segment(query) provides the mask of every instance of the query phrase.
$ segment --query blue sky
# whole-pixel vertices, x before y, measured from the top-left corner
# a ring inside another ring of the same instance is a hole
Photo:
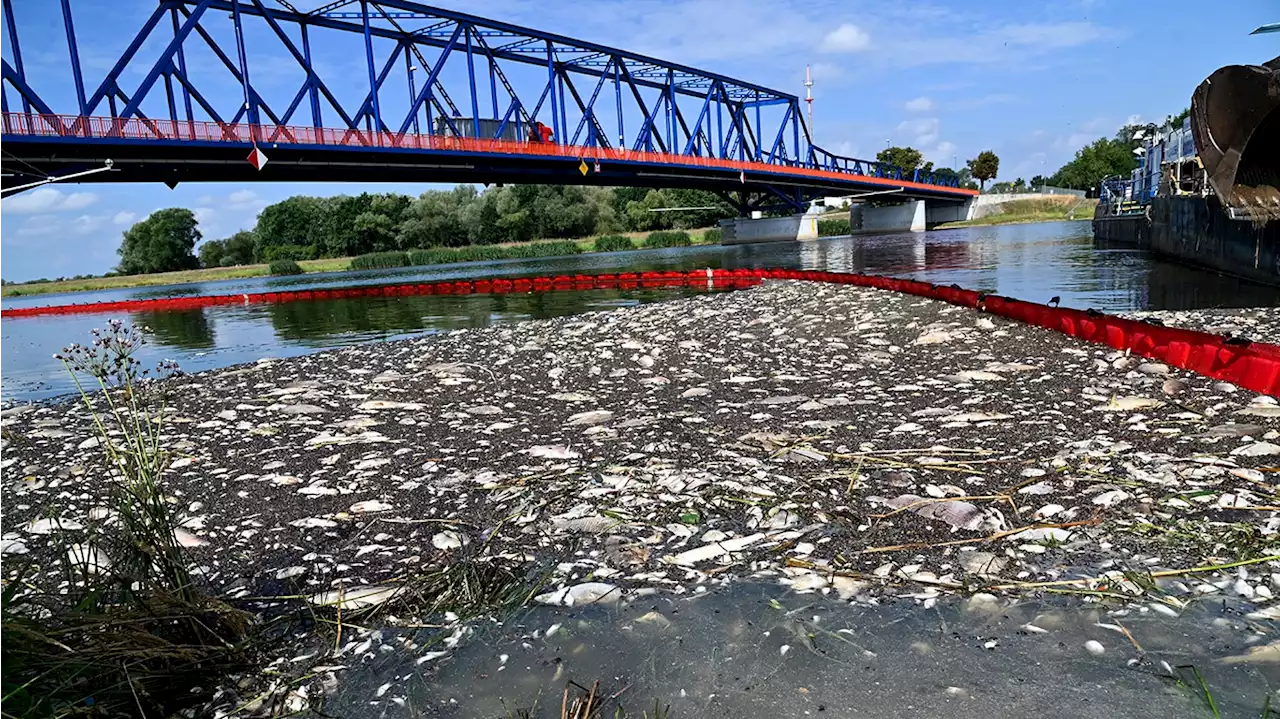
[[[1203,2],[1161,2],[1061,0],[1057,3],[818,0],[594,0],[590,2],[492,0],[482,3],[441,0],[435,4],[656,56],[802,95],[805,64],[814,68],[815,143],[841,154],[870,158],[887,143],[915,146],[938,165],[950,165],[991,148],[1001,157],[1001,180],[1051,173],[1081,146],[1131,120],[1158,120],[1185,107],[1196,84],[1221,64],[1260,62],[1280,54],[1278,36],[1248,36],[1253,27],[1280,19],[1274,0],[1238,0],[1213,4],[1211,19]],[[173,191],[162,185],[77,184],[44,188],[0,201],[0,274],[9,281],[107,271],[115,263],[121,232],[153,210],[176,205],[195,209],[207,240],[252,226],[261,207],[290,195],[396,191],[416,194],[433,186],[425,184],[182,184]],[[14,1],[29,79],[56,109],[74,115],[72,88],[56,3],[45,0]],[[74,6],[87,87],[93,88],[154,5],[149,2],[75,1]],[[271,38],[251,36],[251,78],[273,105],[287,105],[299,81],[297,66]],[[361,49],[313,39],[321,75],[352,99],[368,88]],[[228,76],[201,86],[218,103],[235,105],[238,90]],[[146,68],[140,62],[121,85],[140,82]],[[214,34],[230,29],[227,18],[216,18]]]

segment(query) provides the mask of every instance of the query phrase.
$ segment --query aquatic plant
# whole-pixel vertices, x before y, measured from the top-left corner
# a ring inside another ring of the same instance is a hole
[[[635,244],[630,238],[622,235],[606,235],[595,238],[594,243],[594,249],[598,252],[611,252],[631,250],[635,249]]]
[[[381,269],[405,267],[411,265],[409,255],[404,252],[395,251],[391,252],[381,252],[359,255],[351,260],[350,269],[355,270],[364,270]]]
[[[171,456],[161,444],[168,380],[180,373],[175,362],[162,361],[153,369],[143,369],[135,354],[147,341],[142,331],[113,319],[104,331],[95,329],[89,346],[70,345],[58,355],[74,379],[95,434],[88,446],[102,451],[101,475],[109,480],[107,507],[91,514],[89,524],[62,517],[45,517],[28,526],[49,538],[47,545],[33,550],[29,557],[51,558],[65,580],[59,588],[47,588],[51,576],[40,577],[40,559],[30,558],[8,574],[0,601],[0,628],[4,670],[2,707],[5,716],[61,716],[80,713],[166,715],[197,702],[210,687],[210,675],[243,664],[249,617],[203,594],[194,583],[185,548],[202,542],[182,528],[182,518],[163,490],[161,479]]]
[[[817,225],[818,236],[822,237],[848,235],[851,231],[850,221],[847,217],[836,219],[819,219]]]
[[[304,274],[304,271],[298,263],[290,258],[283,260],[277,260],[273,261],[269,264],[268,271],[270,275],[280,276]]]
[[[454,248],[429,248],[410,251],[407,256],[409,265],[417,266],[438,264],[563,256],[581,253],[582,249],[577,243],[568,241],[556,241],[505,246],[497,245],[472,245]]]
[[[643,245],[647,248],[659,248],[688,246],[692,245],[692,241],[687,232],[681,231],[669,231],[661,230],[650,233],[645,240]]]

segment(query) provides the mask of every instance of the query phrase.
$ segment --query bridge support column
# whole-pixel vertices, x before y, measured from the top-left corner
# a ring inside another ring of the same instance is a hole
[[[866,204],[855,204],[850,211],[850,222],[851,234],[861,234],[891,232],[923,232],[926,228],[927,209],[925,200],[911,200],[900,204],[880,206],[870,206]]]
[[[793,216],[769,218],[739,218],[721,221],[722,244],[739,244],[807,240],[817,240],[817,217],[812,215],[797,214]]]
[[[977,198],[972,198],[961,203],[930,202],[926,208],[926,226],[931,229],[941,223],[972,220],[978,217]]]
[[[894,205],[872,206],[865,204],[854,205],[850,211],[851,234],[863,234],[897,232],[921,232],[943,223],[974,219],[976,203],[971,199],[960,203],[935,200],[913,200]]]

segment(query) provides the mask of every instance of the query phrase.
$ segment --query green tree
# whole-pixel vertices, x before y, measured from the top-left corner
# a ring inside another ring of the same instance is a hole
[[[199,268],[199,261],[194,253],[194,247],[201,237],[193,211],[183,208],[170,208],[155,211],[144,220],[137,223],[124,233],[122,243],[117,252],[121,259],[117,271],[122,274],[143,274]]]
[[[1041,175],[1036,175],[1031,178],[1030,185],[1033,188],[1043,187],[1044,185],[1048,184],[1047,180],[1048,179]]]
[[[319,198],[297,195],[268,206],[259,214],[256,227],[255,260],[260,261],[266,260],[266,248],[271,246],[292,245],[317,246],[321,244],[319,234],[321,227],[324,201]]]
[[[198,254],[201,267],[206,268],[221,267],[223,258],[226,256],[226,240],[209,240],[200,245]]]
[[[902,169],[904,173],[908,174],[921,167],[923,160],[922,152],[910,147],[899,147],[895,146],[879,151],[876,156],[877,161],[894,165]]]
[[[1102,179],[1114,175],[1128,175],[1137,165],[1136,156],[1132,153],[1131,142],[1119,136],[1113,139],[1101,138],[1077,151],[1074,158],[1059,169],[1049,180],[1050,185],[1078,189],[1091,189],[1097,186]]]
[[[998,174],[999,166],[999,158],[995,153],[989,150],[984,150],[975,158],[967,161],[967,166],[973,177],[979,181],[980,189],[985,187],[985,182],[994,178]]]
[[[461,218],[462,210],[476,198],[477,194],[473,186],[458,186],[451,191],[429,191],[424,193],[407,208],[398,230],[399,246],[406,249],[417,248],[460,246],[467,244],[468,235]]]
[[[230,237],[224,240],[224,254],[221,262],[222,266],[226,266],[229,259],[231,265],[244,265],[253,263],[255,256],[256,232],[243,230],[237,232]]]
[[[652,211],[659,208],[669,207],[674,205],[664,190],[653,189],[648,191],[642,200],[629,202],[626,210],[627,224],[633,231],[648,231],[671,228],[671,213]]]

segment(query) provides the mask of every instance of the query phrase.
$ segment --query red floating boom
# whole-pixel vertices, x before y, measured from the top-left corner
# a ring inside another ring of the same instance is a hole
[[[57,314],[101,313],[198,309],[211,306],[378,296],[497,294],[574,290],[685,287],[704,289],[733,289],[757,285],[764,279],[796,280],[845,284],[902,292],[963,306],[1056,331],[1235,384],[1249,390],[1280,397],[1280,345],[1231,339],[1198,331],[1156,325],[1094,312],[1055,307],[924,282],[880,276],[830,272],[772,269],[705,270],[489,279],[189,297],[143,299],[112,302],[1,309],[0,316],[10,318]]]

